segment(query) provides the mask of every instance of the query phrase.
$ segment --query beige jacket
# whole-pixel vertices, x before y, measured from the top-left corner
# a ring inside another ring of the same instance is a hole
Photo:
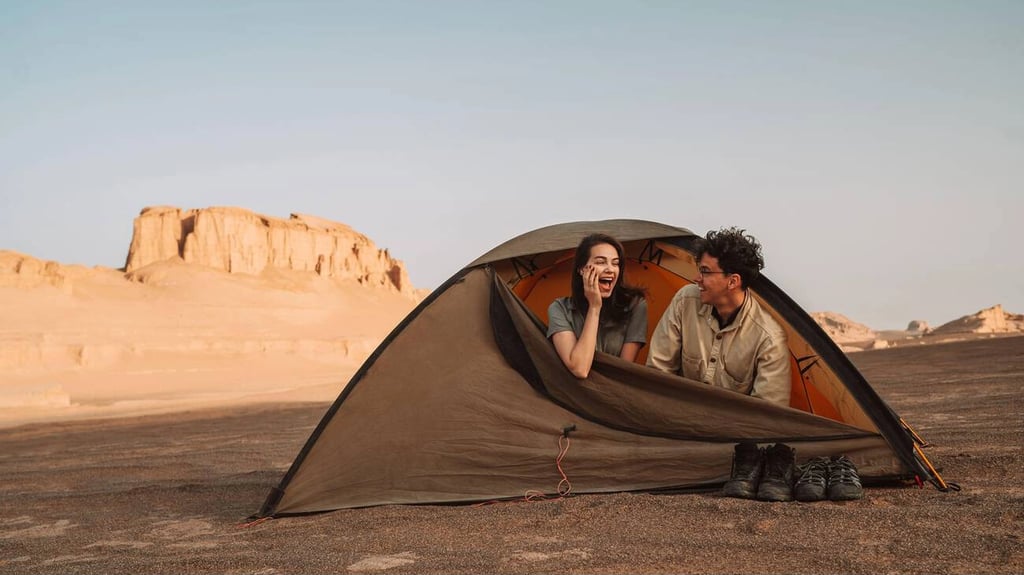
[[[712,306],[701,304],[698,286],[693,284],[681,288],[673,298],[652,335],[646,365],[688,378],[788,406],[791,388],[790,371],[790,356],[783,329],[759,304],[749,293],[736,318],[728,327],[721,329],[712,314]]]

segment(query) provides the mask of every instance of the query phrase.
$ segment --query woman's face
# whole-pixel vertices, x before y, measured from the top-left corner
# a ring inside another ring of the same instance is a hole
[[[620,262],[618,254],[614,246],[606,243],[592,245],[587,266],[596,271],[599,290],[602,298],[607,298],[612,294],[620,274]]]

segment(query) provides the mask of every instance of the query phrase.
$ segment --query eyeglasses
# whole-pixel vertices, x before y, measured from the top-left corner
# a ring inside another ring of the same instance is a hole
[[[703,268],[698,268],[698,275],[701,276],[716,274],[732,275],[732,272],[720,271],[713,271],[707,268],[701,267]]]

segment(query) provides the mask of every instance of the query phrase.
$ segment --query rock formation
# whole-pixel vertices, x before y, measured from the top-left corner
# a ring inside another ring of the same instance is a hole
[[[877,339],[877,334],[867,326],[853,321],[841,314],[830,312],[811,312],[811,316],[838,345],[868,342]]]
[[[906,330],[909,335],[923,335],[930,332],[931,328],[927,322],[923,320],[913,320],[908,323]]]
[[[307,215],[293,214],[287,220],[260,215],[244,208],[222,207],[182,210],[175,207],[162,206],[144,208],[134,222],[133,236],[124,271],[130,273],[155,262],[178,258],[187,263],[202,265],[229,272],[256,275],[268,268],[313,272],[324,277],[355,280],[363,285],[381,287],[414,297],[418,294],[410,283],[404,264],[376,246],[368,237],[343,224]]]
[[[964,316],[940,326],[931,331],[929,335],[980,334],[1003,334],[1024,333],[1024,315],[1018,314],[1012,314],[1004,311],[999,303],[992,307],[984,309],[972,315]]]
[[[0,250],[0,287],[30,288],[47,285],[57,288],[66,293],[71,294],[72,284],[63,265],[56,262],[40,260],[33,257],[6,250]]]

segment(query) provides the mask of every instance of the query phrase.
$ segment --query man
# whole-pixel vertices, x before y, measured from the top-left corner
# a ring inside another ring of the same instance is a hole
[[[748,289],[764,266],[760,245],[755,238],[736,228],[725,228],[719,231],[710,231],[698,246],[698,273],[695,283],[684,287],[676,293],[652,334],[647,365],[691,379],[786,406],[790,398],[790,357],[784,330],[758,303]],[[793,450],[782,443],[763,450],[752,443],[744,442],[736,446],[731,477],[722,490],[727,496],[776,501],[792,501]]]
[[[757,279],[764,264],[760,245],[756,239],[735,228],[710,231],[698,247],[698,274],[695,283],[684,287],[675,294],[652,335],[647,365],[691,379],[788,406],[790,393],[790,358],[784,331],[750,294],[748,287]]]
[[[710,231],[699,244],[697,253],[698,273],[695,283],[684,287],[676,293],[652,334],[647,365],[691,379],[786,406],[790,398],[790,357],[784,330],[758,303],[749,291],[764,265],[760,243],[742,229],[724,228],[719,231]],[[763,449],[750,442],[736,444],[730,480],[722,487],[725,496],[774,501],[790,501],[793,497],[794,450],[781,443]]]

